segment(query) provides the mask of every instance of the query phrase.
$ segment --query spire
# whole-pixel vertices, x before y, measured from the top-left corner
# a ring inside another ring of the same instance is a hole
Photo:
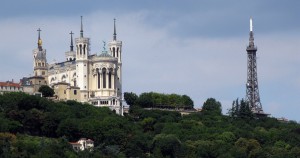
[[[250,34],[249,41],[249,46],[248,47],[254,48],[254,39],[253,28],[253,24],[252,17],[250,17],[250,32],[249,36]]]
[[[40,33],[42,30],[40,28],[36,31],[38,31],[38,44],[37,42],[38,46],[38,49],[41,50],[42,50],[42,41],[40,37]]]
[[[81,15],[81,25],[80,36],[82,39],[83,35],[83,26],[82,19],[83,17]]]
[[[70,51],[73,51],[74,46],[73,45],[73,37],[72,36],[74,33],[72,31],[70,32],[71,38]]]
[[[114,29],[113,40],[116,41],[116,34],[117,36],[116,31],[116,19],[114,19]]]
[[[40,37],[40,33],[42,30],[40,28],[36,31],[38,31],[38,40],[42,39]]]

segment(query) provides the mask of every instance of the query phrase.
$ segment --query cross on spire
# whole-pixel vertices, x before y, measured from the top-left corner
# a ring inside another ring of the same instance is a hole
[[[36,31],[38,31],[38,41],[40,38],[40,33],[42,30],[40,28]]]
[[[41,50],[42,50],[42,41],[40,37],[40,33],[42,30],[40,28],[36,31],[38,31],[38,44],[37,42],[38,46],[38,49]]]

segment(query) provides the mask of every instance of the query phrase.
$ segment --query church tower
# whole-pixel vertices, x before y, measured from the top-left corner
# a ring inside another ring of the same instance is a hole
[[[32,76],[37,76],[44,77],[46,80],[48,75],[48,70],[47,65],[48,67],[46,56],[46,50],[42,48],[42,41],[40,35],[41,30],[40,28],[36,31],[38,31],[38,47],[35,49],[33,51],[34,63],[33,61],[34,71],[34,75]]]
[[[75,61],[76,59],[76,52],[74,51],[73,40],[73,36],[71,35],[75,34],[71,31],[70,33],[71,37],[70,50],[71,51],[65,52],[65,55],[66,61]]]
[[[88,81],[89,73],[88,75],[89,65],[88,61],[89,54],[90,48],[89,50],[90,44],[90,39],[83,36],[83,32],[82,15],[81,17],[81,24],[80,37],[75,39],[76,45],[76,77],[77,85],[80,89],[81,93],[81,100],[83,101],[87,101],[88,97],[88,93],[89,85]]]
[[[117,78],[116,79],[117,94],[121,99],[122,97],[122,57],[121,59],[122,53],[122,41],[118,41],[117,39],[116,28],[116,19],[114,19],[114,27],[113,40],[108,44],[109,46],[110,52],[112,57],[117,58],[118,60]]]

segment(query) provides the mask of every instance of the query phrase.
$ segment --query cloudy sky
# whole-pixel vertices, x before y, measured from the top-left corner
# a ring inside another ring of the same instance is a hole
[[[64,52],[69,50],[70,37],[68,32],[75,31],[75,37],[78,37],[80,28],[80,16],[84,16],[84,36],[91,38],[91,54],[101,52],[103,40],[108,41],[112,39],[113,19],[117,18],[117,38],[123,41],[123,91],[128,92],[134,92],[138,94],[151,91],[167,93],[187,94],[193,99],[196,107],[201,107],[206,98],[213,97],[220,101],[225,114],[235,98],[245,98],[246,69],[247,59],[246,48],[249,36],[249,18],[253,16],[255,44],[258,48],[257,55],[259,90],[264,111],[275,117],[285,117],[291,120],[300,121],[300,23],[299,19],[300,11],[300,1],[296,0],[283,1],[279,0],[255,0],[251,1],[217,0],[212,1],[196,0],[134,0],[86,1],[64,0],[28,0],[24,1],[12,0],[1,1],[0,12],[0,81],[18,80],[24,76],[29,76],[33,70],[33,63],[32,50],[37,47],[37,28],[42,28],[41,36],[43,41],[43,46],[47,51],[48,62],[64,61]]]

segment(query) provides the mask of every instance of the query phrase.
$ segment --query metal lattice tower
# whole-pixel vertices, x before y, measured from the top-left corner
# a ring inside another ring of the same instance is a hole
[[[247,59],[247,75],[246,94],[246,100],[249,104],[250,107],[254,113],[263,113],[262,106],[260,100],[259,92],[257,75],[257,71],[256,54],[257,48],[254,44],[254,40],[252,22],[252,18],[250,18],[250,31],[249,44],[246,49],[248,58]]]

